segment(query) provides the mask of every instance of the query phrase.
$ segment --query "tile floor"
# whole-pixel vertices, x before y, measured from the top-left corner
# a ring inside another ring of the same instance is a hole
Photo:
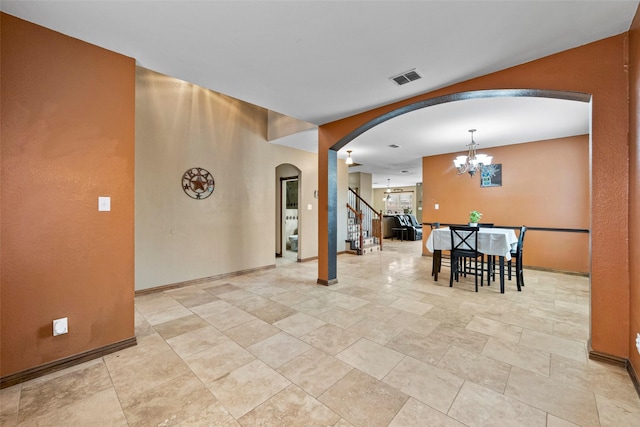
[[[586,344],[589,328],[589,287],[588,278],[526,270],[524,291],[517,293],[514,282],[507,282],[506,294],[501,295],[496,284],[473,293],[472,280],[448,286],[448,272],[444,270],[438,283],[431,280],[431,258],[420,256],[420,242],[385,242],[385,251],[361,257],[342,255],[338,258],[339,284],[329,287],[315,285],[317,262],[298,263],[282,258],[275,269],[137,297],[135,303],[137,346],[0,391],[0,425],[85,426],[137,425],[236,426],[592,426],[610,427],[640,426],[640,400],[625,369],[588,360]]]

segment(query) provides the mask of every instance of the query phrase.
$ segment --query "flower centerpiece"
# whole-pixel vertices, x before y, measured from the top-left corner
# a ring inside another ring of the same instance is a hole
[[[476,210],[473,211],[471,211],[469,217],[469,225],[472,226],[476,226],[483,214]]]

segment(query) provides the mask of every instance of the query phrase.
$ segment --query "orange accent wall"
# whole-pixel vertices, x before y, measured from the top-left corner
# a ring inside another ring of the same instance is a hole
[[[629,250],[627,239],[629,220],[629,174],[627,169],[618,167],[629,162],[629,115],[627,62],[628,56],[628,34],[624,33],[498,72],[456,84],[445,88],[324,125],[319,128],[319,158],[320,172],[327,158],[327,149],[353,130],[377,117],[406,105],[443,95],[476,90],[525,88],[530,89],[570,91],[592,94],[592,98],[591,251],[591,344],[593,350],[625,358],[629,355]],[[327,261],[327,218],[321,213],[319,217],[319,275],[324,273],[322,264]],[[319,203],[322,207],[325,195],[321,192]]]
[[[2,97],[1,102],[1,162],[2,168],[0,318],[1,322],[0,377],[11,374],[134,337],[134,164],[135,64],[133,60],[2,13],[1,18]],[[68,317],[69,334],[52,337],[52,320]],[[98,212],[98,196],[111,196],[111,212]]]
[[[640,375],[640,356],[635,347],[636,334],[640,332],[640,134],[639,130],[640,124],[640,10],[635,17],[630,30],[629,55],[630,111],[630,185],[629,234],[630,284],[630,329],[629,338],[630,352],[629,359],[637,375]]]
[[[515,226],[589,229],[589,144],[588,135],[483,149],[482,153],[492,155],[495,163],[501,164],[502,174],[502,186],[481,188],[479,176],[457,175],[452,162],[454,155],[448,154],[423,158],[423,222],[467,223],[469,211],[477,210],[483,213],[481,222]],[[529,230],[526,235],[524,265],[585,273],[589,271],[589,235]],[[430,254],[427,250],[423,244],[423,254]],[[423,241],[429,236],[425,232]],[[438,203],[438,210],[433,206]]]

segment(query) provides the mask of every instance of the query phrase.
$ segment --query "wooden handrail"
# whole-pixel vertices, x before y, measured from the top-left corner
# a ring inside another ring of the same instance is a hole
[[[358,219],[362,220],[362,213],[357,211],[348,203],[347,202],[346,207],[354,213],[358,218]]]
[[[360,196],[351,188],[349,186],[349,189],[357,198],[359,200],[371,209],[372,211],[377,213],[377,211]]]
[[[353,213],[359,224],[359,253],[363,250],[364,244],[364,231],[366,227],[368,237],[375,237],[381,251],[382,249],[383,231],[382,221],[383,223],[382,211],[377,211],[368,203],[363,199],[351,188],[349,188],[349,200],[346,204],[347,208]],[[350,204],[350,201],[354,201],[355,207]]]

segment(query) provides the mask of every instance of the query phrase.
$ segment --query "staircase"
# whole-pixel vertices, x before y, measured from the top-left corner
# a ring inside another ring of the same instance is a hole
[[[376,252],[382,250],[382,212],[377,212],[351,188],[349,188],[347,206],[347,230],[346,251],[352,253],[359,255],[363,255]]]

